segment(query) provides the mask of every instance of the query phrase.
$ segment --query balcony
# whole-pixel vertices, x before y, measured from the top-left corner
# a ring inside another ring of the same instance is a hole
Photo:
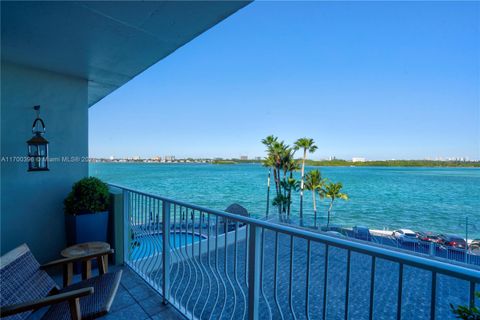
[[[157,292],[162,295],[163,304],[171,305],[186,317],[194,319],[369,319],[453,319],[449,304],[479,305],[473,293],[480,289],[480,267],[441,260],[354,240],[343,239],[288,226],[217,211],[130,189],[111,185],[117,194],[116,216],[121,217],[122,243],[124,264],[143,279]]]
[[[137,274],[127,267],[120,267],[123,271],[123,277],[118,291],[109,314],[101,319],[153,319],[167,319],[171,320],[178,319],[185,319],[182,315],[171,306],[162,304],[162,297],[140,278]]]
[[[247,319],[452,319],[449,304],[480,305],[473,292],[480,290],[480,271],[477,267],[443,261],[353,240],[342,239],[284,225],[221,212],[113,185],[118,194],[114,195],[115,236],[112,244],[117,254],[117,261],[125,271],[122,287],[107,318],[138,318]],[[250,1],[177,1],[105,3],[8,2],[1,2],[2,13],[1,184],[1,252],[6,252],[23,243],[28,243],[40,261],[52,260],[66,246],[62,201],[75,181],[88,175],[88,162],[68,159],[88,159],[88,108],[163,58],[247,5]],[[31,137],[32,106],[40,103],[48,129],[47,137],[50,142],[50,171],[31,173],[23,160],[26,153],[25,141]]]

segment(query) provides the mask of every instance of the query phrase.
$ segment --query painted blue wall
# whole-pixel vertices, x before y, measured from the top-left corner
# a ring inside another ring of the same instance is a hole
[[[72,162],[60,161],[62,157],[88,157],[88,105],[87,98],[88,92],[86,80],[12,64],[2,61],[1,80],[1,214],[1,250],[2,254],[23,243],[27,243],[37,258],[41,261],[57,258],[61,249],[65,247],[65,223],[63,209],[63,200],[74,182],[88,175],[88,163],[80,161]],[[35,115],[33,105],[41,105],[41,116],[45,122],[47,131],[45,137],[50,143],[50,158],[58,158],[58,162],[50,161],[50,171],[42,172],[27,172],[28,164],[8,157],[25,157],[27,148],[26,141],[32,136],[31,128]]]

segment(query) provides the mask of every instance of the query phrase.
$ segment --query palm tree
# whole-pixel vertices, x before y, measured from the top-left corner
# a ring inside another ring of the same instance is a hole
[[[295,150],[293,149],[282,141],[278,141],[275,137],[270,138],[268,137],[264,139],[265,143],[270,143],[268,146],[268,151],[269,165],[273,164],[273,175],[275,183],[277,201],[275,201],[280,213],[287,213],[287,209],[290,207],[289,201],[281,201],[279,196],[283,196],[283,198],[290,199],[289,194],[293,188],[289,188],[286,183],[289,176],[292,179],[293,175],[291,171],[295,169],[295,162],[294,158]]]
[[[288,200],[286,209],[285,207],[283,212],[290,215],[291,201],[291,195],[292,191],[298,191],[298,184],[297,180],[293,178],[293,172],[299,169],[298,163],[294,158],[295,150],[289,147],[290,146],[286,146],[282,153],[282,157],[283,183],[282,185],[284,193]]]
[[[287,202],[287,214],[289,217],[291,210],[291,195],[292,191],[298,191],[299,189],[299,181],[292,177],[287,178],[282,181],[282,186],[284,189],[287,195],[286,197],[288,201]]]
[[[321,178],[321,174],[319,170],[312,170],[305,175],[305,185],[304,185],[306,189],[312,192],[313,205],[314,213],[314,222],[316,226],[317,215],[316,200],[316,191],[320,188],[321,188],[322,179]]]
[[[329,227],[331,210],[333,206],[335,199],[349,200],[348,199],[348,195],[344,193],[340,193],[343,186],[341,182],[336,183],[332,182],[328,184],[327,184],[325,188],[325,196],[330,199],[330,203],[328,211],[327,225],[327,229]]]
[[[269,168],[267,183],[267,200],[266,215],[268,216],[269,212],[270,192],[270,187],[271,173],[272,169],[274,166],[274,159],[268,154],[267,158],[264,160],[263,165]],[[267,154],[273,144],[273,143],[277,142],[277,137],[273,136],[274,135],[270,135],[263,139],[262,142],[267,148]]]
[[[268,136],[264,139],[261,140],[262,144],[263,144],[268,147],[269,147],[275,142],[277,142],[278,138],[273,135],[270,135]]]
[[[274,163],[274,177],[276,188],[277,193],[277,197],[280,195],[287,197],[286,189],[282,185],[282,180],[286,179],[288,168],[286,165],[290,160],[292,152],[291,153],[291,148],[282,141],[278,143],[278,141],[273,143],[270,149],[270,153],[273,159]],[[286,213],[286,202],[281,202],[281,206],[279,206],[279,213]],[[282,179],[281,175],[283,172],[283,179]]]
[[[282,194],[278,194],[274,199],[273,198],[272,205],[277,207],[279,208],[279,212],[280,214],[283,210],[284,211],[288,204],[289,198]]]
[[[300,218],[302,218],[303,214],[303,199],[304,181],[305,159],[306,161],[307,151],[310,153],[314,153],[317,148],[313,139],[304,137],[297,140],[294,145],[295,150],[303,149],[304,152],[303,155],[301,171],[300,195]]]
[[[280,184],[280,174],[283,167],[283,159],[287,149],[288,149],[288,146],[282,141],[280,142],[276,141],[274,142],[273,142],[269,148],[269,154],[274,164],[273,170],[274,175],[274,179],[276,187],[277,195],[279,195],[281,191]]]
[[[266,214],[268,217],[269,211],[270,193],[271,177],[271,173],[273,166],[274,168],[274,163],[273,158],[269,156],[263,162],[263,166],[267,167],[269,168],[267,182],[267,201]]]

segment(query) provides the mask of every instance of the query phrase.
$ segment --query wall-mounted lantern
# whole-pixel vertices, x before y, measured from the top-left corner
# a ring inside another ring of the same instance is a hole
[[[45,132],[45,125],[43,120],[39,117],[40,109],[39,105],[33,107],[36,112],[36,118],[33,123],[32,128],[33,137],[27,141],[28,149],[28,156],[29,164],[28,171],[48,171],[48,142],[43,136]]]

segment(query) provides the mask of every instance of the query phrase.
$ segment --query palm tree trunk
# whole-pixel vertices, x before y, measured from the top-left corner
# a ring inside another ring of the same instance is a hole
[[[267,187],[267,200],[266,213],[267,218],[269,214],[269,210],[270,194],[270,188],[271,170],[272,170],[270,166],[268,174]]]
[[[304,177],[306,153],[307,151],[305,147],[304,149],[304,153],[302,162],[301,175],[300,195],[300,218],[304,217],[303,216],[303,199],[304,181]]]
[[[327,225],[327,229],[328,229],[330,221],[330,215],[331,211],[334,201],[334,199],[332,199],[328,210]]]
[[[291,200],[292,186],[289,186],[288,195],[288,215],[290,215],[291,209]],[[292,179],[293,177],[293,172],[291,171],[290,170],[289,179]]]
[[[280,170],[278,167],[274,167],[274,177],[276,189],[276,193],[277,197],[281,194],[280,177]],[[278,213],[281,214],[282,208],[281,202],[278,206]]]
[[[283,193],[284,199],[288,199],[287,189],[286,182],[286,172],[287,172],[284,168],[283,171],[283,183],[284,181]],[[287,205],[284,201],[283,206],[283,213],[287,213]]]
[[[314,211],[314,226],[316,227],[317,216],[316,199],[315,194],[315,190],[312,190],[313,205]]]
[[[273,171],[274,179],[275,183],[276,193],[277,197],[279,194],[279,181],[277,177],[277,170],[274,166]]]

